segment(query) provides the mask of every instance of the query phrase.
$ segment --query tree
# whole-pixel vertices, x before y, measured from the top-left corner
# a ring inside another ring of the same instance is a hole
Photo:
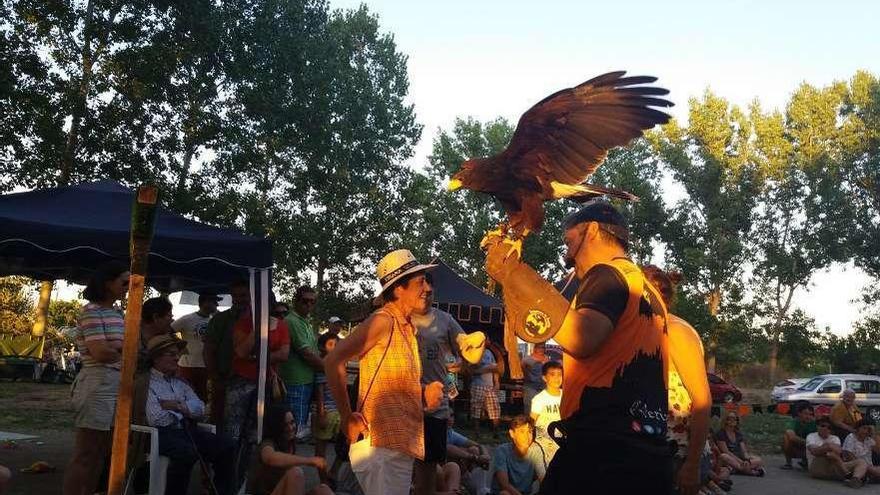
[[[752,120],[755,126],[755,159],[765,174],[766,180],[758,201],[754,240],[757,258],[753,278],[758,315],[767,321],[763,326],[770,342],[769,366],[770,382],[774,383],[781,340],[792,305],[792,298],[797,290],[805,288],[816,271],[846,257],[846,246],[841,235],[850,220],[845,208],[834,207],[845,201],[840,189],[841,176],[838,165],[840,157],[837,120],[839,108],[846,91],[840,83],[821,89],[804,84],[793,94],[784,117],[779,113],[763,114],[756,102],[752,108]]]
[[[398,243],[407,227],[403,194],[413,176],[401,163],[409,157],[422,129],[415,121],[413,107],[404,102],[408,89],[405,55],[398,52],[392,36],[381,32],[377,18],[365,8],[328,13],[325,2],[279,3],[241,0],[234,5],[248,16],[232,27],[229,36],[238,45],[229,70],[229,110],[216,160],[206,167],[206,190],[212,198],[198,214],[219,223],[236,224],[253,234],[265,234],[273,239],[277,272],[281,279],[302,280],[314,273],[319,293],[330,277],[336,287],[352,287],[354,292],[371,291],[368,260],[376,260]]]
[[[762,176],[753,158],[752,122],[739,108],[707,91],[701,100],[691,99],[688,127],[683,128],[674,120],[651,136],[652,143],[676,182],[684,188],[686,195],[674,205],[662,236],[669,257],[683,272],[690,291],[704,299],[710,319],[707,329],[708,345],[706,350],[709,371],[714,370],[720,339],[725,328],[724,295],[738,289],[742,267],[748,256],[746,237],[751,233],[756,194],[760,191]]]
[[[33,313],[33,302],[28,293],[32,288],[25,277],[0,277],[0,333],[24,334],[30,331]]]

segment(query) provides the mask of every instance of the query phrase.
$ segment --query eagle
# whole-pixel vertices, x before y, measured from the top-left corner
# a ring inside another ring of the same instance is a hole
[[[521,240],[531,232],[540,230],[544,221],[544,202],[564,198],[583,202],[601,195],[636,201],[638,197],[628,192],[592,185],[584,182],[603,162],[610,149],[625,145],[656,125],[668,122],[670,115],[651,107],[671,107],[674,103],[662,98],[669,90],[649,85],[658,79],[651,76],[625,76],[626,71],[615,71],[598,76],[572,88],[563,89],[543,99],[521,116],[510,143],[505,150],[495,156],[466,160],[448,182],[448,190],[468,189],[491,195],[500,202],[508,217],[508,222],[486,236],[501,234],[521,255]]]

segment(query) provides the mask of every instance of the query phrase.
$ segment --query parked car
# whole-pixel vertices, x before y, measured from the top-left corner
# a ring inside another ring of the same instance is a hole
[[[814,405],[833,405],[839,402],[841,392],[846,389],[852,389],[856,394],[855,404],[874,421],[880,421],[880,376],[855,374],[827,374],[814,377],[794,391],[783,398],[778,402],[787,404],[808,403]]]
[[[711,373],[707,373],[708,380],[713,403],[722,402],[729,403],[742,401],[742,394],[740,390],[720,377]]]
[[[789,394],[797,390],[797,388],[808,382],[810,378],[790,378],[781,381],[775,385],[771,392],[771,403],[777,403]]]

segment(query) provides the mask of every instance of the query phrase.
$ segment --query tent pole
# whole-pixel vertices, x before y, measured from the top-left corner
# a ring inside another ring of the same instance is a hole
[[[32,328],[32,335],[36,337],[42,336],[45,332],[48,319],[48,312],[54,281],[41,281],[40,293],[36,310],[36,315],[33,327]]]
[[[137,365],[137,353],[140,336],[140,324],[147,269],[148,254],[153,235],[157,210],[158,190],[155,186],[141,186],[138,190],[132,212],[130,247],[131,264],[127,306],[125,314],[125,335],[122,353],[122,365],[113,434],[109,480],[108,495],[121,495],[124,488],[126,473],[134,376]]]

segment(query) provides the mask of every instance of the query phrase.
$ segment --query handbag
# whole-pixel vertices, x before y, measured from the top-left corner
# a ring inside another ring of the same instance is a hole
[[[285,384],[281,378],[276,372],[272,371],[269,377],[270,396],[273,401],[278,402],[283,401],[286,397],[287,393]]]

